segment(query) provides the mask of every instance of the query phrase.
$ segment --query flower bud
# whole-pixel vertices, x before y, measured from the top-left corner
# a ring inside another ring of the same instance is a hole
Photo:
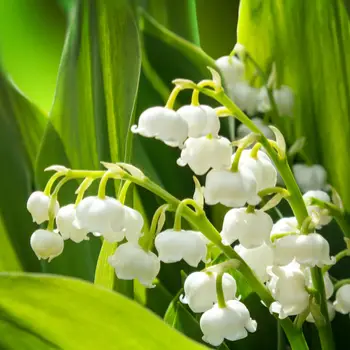
[[[132,133],[137,133],[145,137],[154,137],[157,139],[162,141],[169,146],[174,147],[182,147],[183,143],[188,135],[188,126],[186,122],[178,113],[171,109],[164,107],[153,107],[144,111],[139,118],[138,125],[133,125],[131,129]]]
[[[338,289],[336,293],[336,297],[334,302],[333,304],[336,311],[342,313],[342,314],[346,314],[350,313],[350,284],[345,284]]]
[[[234,172],[227,170],[212,170],[207,174],[205,184],[204,195],[206,204],[213,205],[220,203],[229,207],[243,207],[249,200],[249,199],[256,195],[256,180],[251,171],[244,169],[238,169],[238,171]]]
[[[219,69],[224,79],[226,85],[233,84],[237,82],[242,81],[244,78],[245,66],[243,62],[241,60],[234,56],[224,56],[219,58],[215,61],[216,65]]]
[[[252,115],[256,114],[258,106],[260,90],[254,87],[250,86],[248,82],[242,81],[234,84],[228,84],[227,91],[228,96],[233,100],[238,107],[245,111],[248,115]]]
[[[64,242],[62,237],[56,232],[46,230],[42,229],[37,229],[32,235],[30,239],[30,244],[34,252],[39,259],[48,259],[49,262],[54,258],[61,254],[63,250],[64,246]]]
[[[157,256],[153,253],[144,251],[137,243],[129,242],[119,245],[114,254],[108,258],[108,262],[115,270],[116,275],[119,279],[128,280],[136,279],[147,288],[151,288],[156,287],[152,283],[158,274],[160,269],[160,262]]]
[[[262,132],[268,139],[275,139],[274,133],[272,131],[264,122],[262,119],[258,118],[252,118],[251,120]],[[238,138],[243,138],[252,132],[245,124],[240,124],[237,129],[237,134]]]
[[[246,208],[235,208],[228,211],[224,217],[223,226],[221,233],[222,241],[223,245],[230,245],[238,239],[241,245],[242,245],[246,248],[255,248],[262,245],[264,243],[270,243],[270,234],[273,224],[273,222],[270,216],[261,210],[256,210],[252,213],[246,211]]]
[[[323,201],[327,202],[331,201],[329,196],[326,192],[318,190],[314,191],[310,191],[306,192],[303,196],[304,201],[307,207],[308,214],[312,219],[312,220],[315,224],[317,229],[321,229],[322,227],[323,226],[328,225],[332,219],[327,209],[323,209],[316,205],[310,205],[310,202],[311,198],[316,198]]]
[[[190,105],[186,105],[177,110],[177,113],[187,122],[188,126],[188,137],[192,138],[196,138],[209,135],[210,133],[213,137],[217,137],[220,127],[220,122],[217,116],[215,111],[212,107],[204,105],[196,106]]]
[[[267,188],[276,186],[277,180],[277,172],[269,157],[262,151],[258,151],[257,158],[254,158],[250,156],[251,150],[244,150],[241,155],[239,162],[239,167],[244,168],[250,170],[253,174],[256,180],[257,184],[257,192]],[[257,194],[250,200],[251,204],[256,204],[260,203],[261,199]]]
[[[125,222],[125,210],[123,205],[116,199],[109,197],[102,199],[95,196],[91,196],[83,199],[78,205],[76,209],[76,219],[75,225],[79,228],[85,229],[91,232],[98,232],[102,234],[107,233],[118,233],[123,230]],[[125,235],[121,235],[122,239]]]
[[[257,328],[257,324],[256,321],[251,319],[249,311],[244,304],[237,300],[228,300],[225,308],[220,308],[217,303],[209,310],[203,314],[200,320],[200,326],[203,333],[204,334],[202,339],[206,342],[214,346],[218,346],[226,339],[232,341],[240,340],[248,336],[248,332],[255,332]]]
[[[201,233],[197,231],[184,230],[178,231],[172,229],[168,229],[158,234],[155,239],[155,246],[158,252],[160,260],[166,263],[173,263],[183,260],[191,266],[197,267],[200,261],[206,262],[207,248],[206,241]]]
[[[294,96],[292,90],[287,86],[283,85],[278,89],[273,90],[273,96],[280,116],[292,116],[293,114],[294,100]],[[267,91],[265,87],[260,89],[258,108],[259,112],[267,112],[271,110],[271,105],[269,97]]]
[[[268,267],[267,271],[271,278],[267,285],[267,286],[275,300],[277,300],[270,305],[270,312],[279,314],[279,318],[283,319],[291,315],[297,315],[302,312],[308,307],[309,301],[309,295],[305,288],[305,277],[298,263],[293,262],[285,266],[280,267],[274,266]]]
[[[303,164],[293,164],[293,171],[296,181],[300,188],[303,193],[313,190],[322,190],[326,185],[327,175],[326,171],[322,166],[317,164],[310,166]]]
[[[181,153],[181,157],[177,161],[178,166],[184,166],[188,164],[193,172],[198,175],[203,175],[211,168],[218,170],[231,167],[232,146],[230,141],[224,137],[214,138],[208,138],[204,136],[199,138],[189,138],[186,140],[184,148]]]
[[[282,265],[286,265],[295,259],[299,263],[312,267],[316,266],[321,267],[325,265],[330,265],[335,263],[335,258],[330,256],[329,242],[319,234],[315,233],[311,233],[306,235],[291,235],[280,238],[275,241],[275,264]]]
[[[184,285],[184,291],[185,295],[180,297],[181,302],[188,305],[193,312],[197,313],[201,313],[206,311],[213,307],[213,305],[217,302],[216,285],[216,281],[217,273],[213,272],[192,272],[186,279]],[[223,273],[222,283],[225,300],[229,300],[235,298],[237,287],[235,279],[229,273]]]
[[[247,249],[240,244],[235,246],[234,245],[234,249],[240,256],[248,265],[254,272],[259,279],[264,283],[270,278],[266,271],[267,267],[273,265],[274,259],[274,252],[272,248],[267,244],[263,244],[257,248]]]
[[[32,193],[28,199],[27,204],[27,209],[30,213],[32,215],[33,221],[37,223],[38,224],[40,224],[48,220],[49,220],[49,207],[51,198],[40,191],[36,191]],[[54,215],[56,215],[59,209],[59,204],[57,200],[56,200],[54,208]]]
[[[57,214],[56,219],[57,228],[61,235],[64,240],[69,239],[77,243],[87,239],[87,235],[89,231],[83,228],[78,228],[75,223],[76,221],[76,210],[74,204],[70,204],[60,208]]]

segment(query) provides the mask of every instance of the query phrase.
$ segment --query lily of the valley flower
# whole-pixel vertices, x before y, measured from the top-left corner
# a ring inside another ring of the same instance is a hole
[[[244,63],[238,58],[234,56],[225,56],[218,58],[215,62],[220,71],[223,76],[226,86],[234,84],[243,80],[244,79],[245,67]]]
[[[98,232],[102,234],[112,232],[120,233],[123,230],[125,221],[125,210],[123,205],[116,199],[109,197],[102,199],[95,196],[91,196],[83,199],[78,205],[76,209],[76,220],[75,225],[79,228],[87,229],[90,232]]]
[[[217,137],[220,127],[220,123],[219,119],[216,114],[215,110],[211,107],[206,105],[195,106],[191,105],[186,105],[177,110],[177,113],[187,122],[188,126],[188,137],[192,138],[196,138],[204,136],[210,134],[214,137]]]
[[[186,279],[184,285],[184,291],[185,295],[180,297],[181,302],[188,305],[193,312],[197,313],[201,313],[206,311],[213,307],[213,305],[217,302],[216,285],[216,281],[217,273],[213,272],[192,272]],[[222,280],[223,291],[225,299],[228,300],[235,298],[237,287],[235,279],[229,273],[224,273]]]
[[[246,169],[238,169],[237,173],[227,170],[211,170],[206,177],[204,194],[205,202],[209,205],[214,205],[220,203],[229,207],[243,207],[252,198],[256,195],[256,180],[252,172]]]
[[[292,116],[293,114],[294,100],[294,96],[292,91],[287,85],[283,85],[278,89],[274,89],[272,93],[280,116]],[[259,102],[258,110],[261,112],[266,112],[271,110],[271,105],[269,97],[267,91],[265,87],[260,89]]]
[[[56,219],[57,228],[61,235],[63,239],[70,239],[75,242],[78,243],[86,239],[87,239],[87,235],[89,231],[83,228],[78,228],[75,223],[76,223],[76,210],[74,204],[70,204],[60,208],[57,214]]]
[[[266,244],[262,244],[262,245],[256,248],[247,249],[240,244],[235,246],[234,245],[234,249],[248,265],[252,269],[256,275],[262,282],[266,282],[269,278],[269,276],[266,270],[268,266],[273,265],[274,259],[274,252],[271,246]]]
[[[272,228],[270,236],[272,240],[274,236],[282,234],[291,233],[299,233],[298,224],[297,219],[294,217],[287,217],[279,219],[275,224],[274,224]]]
[[[209,138],[205,136],[198,138],[188,138],[184,144],[184,148],[181,153],[181,157],[177,160],[177,164],[181,166],[189,165],[193,172],[198,175],[203,175],[211,168],[219,170],[231,167],[232,146],[230,141],[224,137],[214,138]]]
[[[260,90],[254,87],[249,85],[248,81],[242,81],[232,84],[228,84],[227,92],[229,97],[236,103],[238,107],[247,112],[248,115],[254,115],[257,111],[258,106],[259,102],[259,98]]]
[[[309,166],[304,164],[293,164],[293,170],[295,178],[299,186],[303,193],[313,190],[321,190],[326,187],[327,175],[326,170],[322,166],[317,164]]]
[[[244,304],[237,300],[226,301],[226,307],[220,308],[217,303],[209,310],[203,314],[200,320],[200,326],[203,333],[203,340],[208,343],[214,346],[218,346],[226,339],[231,341],[235,341],[247,337],[248,332],[255,332],[257,328],[257,324],[256,321],[251,319],[249,311]]]
[[[49,219],[49,207],[51,198],[40,191],[36,191],[32,193],[28,199],[27,204],[27,209],[30,213],[32,215],[33,221],[37,223],[37,224],[41,224]],[[56,215],[59,209],[59,204],[57,200],[55,202],[54,210],[54,214]]]
[[[197,267],[200,261],[206,262],[207,250],[206,241],[203,235],[199,231],[183,230],[178,231],[173,229],[168,229],[158,234],[155,239],[155,246],[158,252],[160,260],[166,263],[170,263],[177,262],[183,259],[186,262],[191,266]]]
[[[137,133],[145,137],[153,137],[162,141],[169,146],[174,147],[182,147],[183,143],[188,135],[188,125],[184,119],[179,114],[173,110],[165,107],[153,107],[144,111],[139,117],[138,126],[133,125],[131,129],[132,133]]]
[[[345,284],[338,289],[336,293],[336,297],[334,302],[333,304],[336,311],[342,313],[342,314],[346,314],[350,313],[350,284]]]
[[[147,288],[152,288],[156,285],[151,284],[158,274],[160,269],[160,261],[156,255],[152,252],[147,252],[140,247],[137,243],[132,242],[128,242],[118,246],[114,254],[108,258],[108,262],[115,270],[116,276],[120,279],[129,280],[136,279]]]
[[[64,241],[61,235],[56,232],[46,230],[42,229],[37,229],[32,235],[30,239],[30,244],[34,252],[39,259],[48,259],[49,262],[54,258],[61,254],[63,250],[64,246]]]
[[[270,234],[273,224],[273,222],[270,216],[261,210],[256,210],[253,212],[247,212],[246,208],[234,208],[227,212],[224,218],[221,234],[223,244],[230,245],[238,239],[241,245],[247,248],[255,248],[262,245],[264,242],[269,244],[270,238]]]
[[[305,276],[298,263],[293,262],[285,266],[280,267],[274,266],[268,267],[267,271],[271,278],[267,285],[268,288],[271,292],[276,301],[270,305],[270,312],[278,314],[280,319],[283,319],[291,315],[297,315],[302,312],[308,307],[309,301],[309,295],[305,287]]]
[[[312,220],[315,224],[317,229],[319,229],[323,226],[328,225],[332,219],[327,209],[323,209],[316,205],[311,205],[310,202],[311,198],[316,198],[323,201],[327,202],[331,201],[329,196],[326,192],[318,190],[313,190],[315,191],[310,191],[306,192],[303,196],[304,201],[306,205],[309,216],[311,216]]]
[[[311,233],[307,235],[289,235],[276,240],[275,243],[275,263],[279,265],[285,265],[291,262],[295,259],[298,263],[312,267],[316,266],[321,267],[325,265],[331,265],[335,263],[335,258],[330,256],[330,248],[327,240],[317,233]]]

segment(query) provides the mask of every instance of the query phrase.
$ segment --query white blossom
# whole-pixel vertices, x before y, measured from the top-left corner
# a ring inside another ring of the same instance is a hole
[[[256,275],[262,282],[266,282],[269,278],[269,276],[266,271],[267,267],[273,265],[274,259],[274,252],[270,245],[264,244],[256,248],[247,249],[240,244],[235,246],[234,245],[234,249],[248,265],[252,269]]]
[[[264,243],[270,243],[270,234],[273,224],[271,217],[266,213],[260,210],[256,210],[252,213],[247,211],[246,208],[233,208],[227,212],[224,218],[222,232],[221,230],[222,243],[225,245],[230,245],[238,239],[241,245],[242,245],[246,248],[255,248],[262,245]]]
[[[169,146],[174,147],[182,147],[183,143],[188,135],[188,124],[178,113],[171,109],[164,107],[151,107],[142,113],[139,118],[138,125],[133,125],[131,129],[132,133],[137,133],[145,137],[153,137],[162,141]]]
[[[275,300],[277,300],[270,305],[270,312],[279,314],[279,318],[283,319],[291,315],[296,315],[304,311],[308,307],[309,301],[309,295],[305,288],[305,276],[298,263],[294,262],[282,267],[272,266],[268,267],[267,271],[271,278],[269,282],[267,282],[267,286]]]
[[[45,194],[41,191],[35,191],[29,196],[27,203],[27,209],[32,216],[34,222],[40,224],[48,220],[49,220],[49,207],[51,198]],[[56,199],[54,207],[54,215],[56,215],[59,209],[59,204]]]
[[[292,91],[287,85],[282,85],[279,89],[275,89],[272,91],[275,102],[280,116],[292,116],[293,114],[294,100],[294,96]],[[265,87],[260,89],[258,109],[261,112],[266,112],[271,110],[271,105],[269,97],[267,91]]]
[[[128,242],[118,246],[114,254],[108,258],[108,262],[115,270],[116,276],[120,279],[127,280],[138,279],[145,287],[150,288],[155,287],[152,283],[158,274],[160,269],[160,261],[156,255],[152,252],[147,252],[140,247],[137,243],[132,242]]]
[[[203,136],[210,134],[214,137],[217,137],[220,127],[220,123],[219,119],[216,114],[215,110],[211,107],[206,105],[195,106],[191,105],[186,105],[177,110],[177,113],[187,122],[188,126],[188,137],[195,138]]]
[[[70,239],[75,242],[78,243],[86,239],[87,239],[87,235],[89,231],[83,228],[78,228],[76,225],[76,210],[74,204],[70,204],[60,208],[57,214],[56,219],[57,228],[61,235],[64,240]]]
[[[280,219],[273,225],[270,236],[273,241],[274,236],[281,234],[285,234],[290,233],[290,234],[299,233],[298,223],[296,218],[294,217],[285,217]]]
[[[309,166],[304,164],[293,164],[293,172],[296,180],[300,188],[303,193],[313,190],[321,190],[326,187],[327,175],[326,170],[322,166],[317,164]]]
[[[177,262],[183,259],[187,263],[191,266],[197,267],[200,261],[206,262],[207,250],[206,241],[201,233],[197,231],[185,230],[177,231],[173,229],[168,229],[161,232],[155,237],[155,246],[158,252],[160,260],[166,263],[170,263]]]
[[[267,188],[276,186],[277,180],[277,172],[275,167],[272,163],[269,157],[263,151],[259,151],[256,158],[250,157],[251,150],[244,150],[241,155],[239,162],[239,167],[248,169],[252,172],[256,180],[257,184],[257,192]],[[251,204],[257,204],[262,200],[257,194],[250,200]]]
[[[61,254],[63,250],[64,246],[64,241],[60,234],[56,232],[46,230],[42,229],[37,229],[32,235],[30,239],[30,243],[31,247],[38,258],[39,259],[48,259],[49,262],[54,258]]]
[[[342,286],[337,290],[335,300],[333,304],[336,311],[343,314],[349,314],[350,312],[350,284],[346,284]]]
[[[181,153],[181,157],[177,161],[178,166],[184,166],[188,164],[194,173],[198,175],[203,175],[211,168],[218,170],[222,169],[229,168],[231,164],[232,148],[231,142],[226,138],[222,137],[216,138],[209,138],[205,136],[198,138],[188,138],[185,143]]]
[[[208,173],[206,177],[204,193],[205,201],[208,205],[214,205],[220,203],[229,207],[243,207],[252,197],[256,195],[256,180],[251,171],[244,169],[238,169],[237,173],[229,170],[213,170]]]
[[[201,313],[206,311],[213,307],[213,305],[217,302],[216,283],[217,273],[213,272],[192,272],[186,279],[184,285],[184,291],[185,295],[180,297],[181,302],[188,305],[193,312],[197,313]],[[225,300],[229,300],[235,298],[237,287],[235,279],[229,273],[224,273],[222,279],[222,284]]]
[[[226,85],[233,84],[237,82],[241,81],[244,79],[245,67],[244,63],[238,58],[234,56],[224,56],[219,58],[215,61],[216,65],[219,69],[224,79]]]
[[[312,190],[314,191],[309,191],[304,194],[303,197],[305,203],[307,207],[308,214],[312,219],[312,220],[316,226],[317,230],[318,229],[322,228],[322,226],[328,225],[332,219],[327,209],[323,209],[316,205],[311,205],[310,202],[311,198],[316,198],[323,201],[327,202],[331,201],[329,196],[326,192],[318,190]]]
[[[252,118],[251,120],[262,132],[268,139],[275,139],[274,133],[272,131],[264,121],[260,118]],[[237,129],[237,134],[238,138],[242,138],[246,136],[252,132],[245,124],[240,124]]]
[[[85,229],[91,232],[97,232],[107,236],[108,233],[116,233],[121,240],[125,236],[122,232],[125,224],[125,208],[119,201],[113,198],[109,197],[102,199],[95,196],[91,196],[83,199],[78,205],[76,209],[76,220],[74,224],[79,228]]]
[[[336,312],[334,307],[332,303],[328,301],[327,304],[328,313],[329,317],[329,320],[332,321],[335,317]],[[311,311],[307,317],[306,316],[306,321],[311,323],[315,323],[314,317],[312,316]]]
[[[247,112],[248,115],[254,115],[257,111],[259,100],[260,89],[250,86],[247,81],[241,81],[233,84],[228,84],[227,89],[227,93],[230,98],[236,103],[238,107]]]
[[[280,238],[275,241],[275,264],[281,265],[285,265],[289,263],[294,259],[301,264],[312,267],[316,266],[321,267],[325,265],[330,265],[335,263],[335,258],[330,256],[330,248],[327,240],[317,233],[306,234],[290,235]]]
[[[226,307],[220,308],[217,303],[209,310],[203,314],[200,320],[200,326],[203,333],[203,340],[208,343],[214,346],[218,346],[226,339],[232,341],[240,340],[248,336],[248,332],[255,332],[257,328],[257,324],[256,321],[251,319],[249,311],[244,304],[237,300],[230,300],[226,302]]]

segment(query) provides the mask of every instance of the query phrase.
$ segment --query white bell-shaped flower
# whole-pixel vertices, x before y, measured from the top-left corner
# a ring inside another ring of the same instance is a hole
[[[201,313],[206,311],[213,307],[213,305],[217,302],[216,283],[217,273],[213,272],[192,272],[186,279],[184,285],[184,291],[185,295],[180,297],[181,302],[188,305],[193,312],[197,313]],[[225,300],[234,299],[237,291],[237,287],[235,279],[229,273],[224,273],[222,279],[222,284]]]
[[[248,265],[252,269],[256,275],[262,282],[266,282],[269,278],[266,269],[269,266],[273,265],[274,259],[274,252],[270,245],[264,244],[256,248],[247,249],[240,244],[235,246],[234,245],[234,249]]]
[[[306,204],[308,213],[312,220],[316,226],[317,230],[323,228],[321,227],[327,225],[331,222],[332,218],[329,214],[329,213],[327,209],[323,209],[316,205],[311,205],[310,202],[311,198],[316,198],[323,201],[327,202],[331,201],[329,196],[326,192],[318,190],[312,190],[314,191],[309,191],[304,194],[303,197],[305,204]]]
[[[252,197],[256,195],[256,180],[252,172],[246,169],[238,169],[237,173],[229,170],[215,170],[213,169],[207,174],[205,184],[204,195],[206,204],[213,205],[220,203],[229,207],[243,207]]]
[[[218,346],[226,339],[232,341],[240,340],[248,336],[248,332],[255,332],[257,328],[257,324],[256,321],[251,319],[249,311],[244,304],[237,300],[230,300],[226,302],[226,307],[221,308],[216,304],[202,315],[200,321],[200,326],[203,333],[203,340],[208,343],[214,346]]]
[[[342,286],[337,290],[335,300],[333,304],[336,311],[343,314],[349,314],[350,312],[350,284],[346,284]]]
[[[293,114],[294,100],[294,96],[292,91],[287,85],[283,85],[278,89],[273,90],[273,96],[280,116],[292,116]],[[271,110],[271,105],[269,97],[267,91],[265,87],[260,89],[258,109],[261,112],[266,112]]]
[[[275,139],[274,133],[273,132],[264,121],[260,118],[252,118],[251,120],[262,132],[268,139]],[[253,132],[244,124],[240,124],[237,129],[237,134],[238,138],[243,138]]]
[[[136,279],[147,288],[152,288],[156,285],[151,284],[160,271],[160,261],[156,255],[152,252],[143,250],[137,243],[132,242],[128,242],[118,246],[114,254],[108,258],[108,262],[115,270],[116,275],[119,279],[128,280]]]
[[[57,228],[64,240],[69,239],[77,243],[87,239],[88,230],[84,228],[78,228],[76,225],[76,210],[74,204],[70,204],[60,208],[57,214],[56,219]]]
[[[181,153],[181,157],[177,161],[178,166],[184,166],[188,164],[194,173],[198,175],[203,175],[211,168],[218,170],[222,169],[226,169],[231,166],[232,146],[230,141],[226,138],[222,137],[216,138],[209,138],[205,136],[198,138],[188,138],[185,143]]]
[[[334,307],[332,303],[333,302],[328,301],[327,304],[327,306],[329,319],[331,322],[335,317],[336,312]],[[311,323],[315,323],[314,316],[313,318],[311,311],[307,317],[306,316],[306,321]]]
[[[48,259],[49,262],[54,258],[61,254],[63,250],[64,246],[64,241],[60,234],[56,232],[46,230],[42,229],[37,229],[32,235],[30,239],[30,243],[31,247],[38,258],[39,259]]]
[[[244,150],[241,155],[239,162],[239,167],[249,169],[253,174],[256,179],[257,185],[257,192],[267,188],[276,186],[277,180],[277,172],[275,167],[272,163],[270,159],[267,154],[259,150],[256,158],[251,157],[251,150]],[[251,204],[258,204],[262,199],[256,194],[251,200]]]
[[[206,262],[207,250],[206,241],[201,233],[197,231],[185,230],[177,231],[173,229],[168,229],[161,232],[155,237],[155,246],[158,252],[159,258],[162,261],[166,263],[172,263],[177,262],[183,259],[187,263],[191,266],[197,267],[200,261]]]
[[[178,113],[171,109],[164,107],[151,107],[143,112],[139,118],[138,125],[133,125],[130,130],[145,137],[153,137],[162,141],[169,146],[174,147],[182,147],[183,143],[188,135],[188,124]]]
[[[296,218],[294,217],[285,217],[280,219],[273,225],[270,237],[272,241],[275,235],[286,234],[288,233],[291,234],[295,234],[300,232],[298,227],[298,223]]]
[[[273,224],[271,217],[266,213],[260,210],[256,210],[253,212],[247,212],[246,208],[233,208],[227,212],[224,218],[221,234],[223,245],[230,245],[238,239],[241,245],[242,245],[246,248],[255,248],[262,245],[264,243],[270,243],[270,234]]]
[[[326,187],[327,175],[326,170],[322,166],[317,164],[309,166],[304,164],[293,164],[293,171],[296,181],[300,188],[303,193],[313,190],[321,190]]]
[[[188,126],[188,137],[195,138],[203,136],[210,134],[214,137],[217,137],[220,127],[220,123],[219,119],[216,114],[215,110],[211,107],[206,105],[195,106],[191,105],[186,105],[177,110],[177,113],[187,122]]]
[[[224,81],[227,86],[231,84],[234,84],[244,79],[245,67],[244,63],[238,58],[234,56],[224,56],[219,58],[215,61],[216,65],[219,69],[224,79]]]
[[[247,112],[248,115],[254,115],[257,111],[258,106],[259,102],[259,98],[260,90],[254,87],[250,86],[247,81],[242,81],[237,83],[228,85],[227,92],[228,96],[232,99],[232,101],[236,103],[238,107]]]
[[[49,220],[49,213],[50,197],[44,194],[44,192],[40,191],[36,191],[32,193],[28,199],[27,204],[27,209],[30,213],[32,215],[33,221],[37,223],[38,224],[40,224],[48,220]],[[57,213],[59,209],[59,204],[57,200],[56,200],[54,208],[54,215],[56,216]]]
[[[321,267],[325,265],[331,265],[335,263],[335,258],[330,256],[330,248],[327,240],[317,233],[311,233],[306,235],[290,235],[280,238],[275,241],[275,264],[280,265],[285,265],[289,263],[294,259],[301,264],[312,267],[316,266]]]
[[[328,273],[329,272],[325,272],[323,276],[325,289],[325,294],[327,299],[328,299],[333,295],[334,291],[334,286],[332,282]],[[306,267],[308,268],[303,269],[306,280],[306,285],[311,288],[313,285],[312,281],[312,277],[310,268]]]
[[[83,199],[78,205],[76,209],[76,219],[75,225],[79,228],[83,228],[91,232],[98,232],[102,234],[112,232],[116,232],[117,233],[122,232],[125,224],[125,207],[117,200],[110,197],[106,197],[102,199],[96,196],[91,196]],[[121,234],[122,239],[125,235]]]
[[[267,282],[267,286],[275,300],[277,300],[270,305],[270,312],[279,314],[279,318],[283,319],[291,315],[296,315],[304,311],[308,307],[309,299],[309,295],[305,287],[305,276],[298,263],[293,262],[285,266],[280,267],[274,266],[268,267],[267,271],[271,278],[269,282]]]

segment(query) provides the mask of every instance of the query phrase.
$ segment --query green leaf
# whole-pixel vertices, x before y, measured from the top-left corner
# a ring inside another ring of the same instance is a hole
[[[31,217],[27,211],[25,204],[32,190],[33,182],[33,164],[44,129],[46,119],[6,78],[0,70],[0,162],[4,168],[0,175],[0,213],[2,242],[9,251],[6,255],[1,255],[0,259],[14,259],[12,262],[8,260],[0,264],[12,268],[21,266],[25,271],[39,271],[40,265],[29,245],[30,234],[36,230]]]
[[[206,348],[174,331],[154,315],[134,302],[118,294],[79,280],[41,275],[7,274],[0,274],[0,329],[2,336],[0,340],[0,347],[8,349],[33,349],[37,350],[50,348],[67,349],[112,349],[116,348],[125,349],[176,349],[180,348],[193,350]]]
[[[61,62],[55,100],[50,115],[49,124],[46,130],[37,165],[37,176],[40,187],[43,188],[48,178],[43,169],[52,164],[61,164],[74,168],[101,169],[100,161],[122,161],[130,156],[131,146],[129,135],[133,117],[133,111],[140,73],[140,58],[138,32],[133,15],[126,0],[79,0],[72,16]],[[93,281],[100,240],[93,239],[82,244],[67,244],[62,255],[47,266],[47,271],[80,277]],[[66,204],[73,201],[74,187],[70,184],[69,191],[64,189],[58,199]]]

